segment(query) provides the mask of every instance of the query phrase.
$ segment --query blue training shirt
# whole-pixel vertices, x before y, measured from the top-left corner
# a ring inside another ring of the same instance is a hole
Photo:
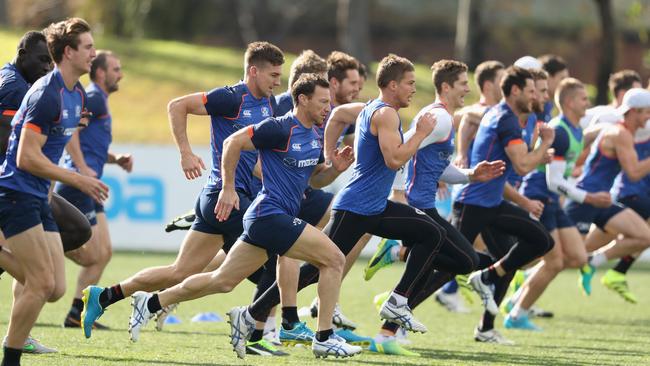
[[[497,207],[503,200],[503,195],[506,179],[513,170],[512,164],[505,151],[507,146],[525,143],[522,137],[522,130],[517,117],[504,100],[487,111],[482,119],[473,144],[470,161],[472,167],[483,160],[490,161],[503,160],[506,164],[506,169],[503,175],[487,182],[477,182],[463,185],[456,193],[455,202],[485,207]]]
[[[16,161],[18,147],[22,129],[27,128],[47,136],[47,140],[42,148],[43,153],[53,164],[58,164],[65,146],[78,126],[81,117],[81,113],[85,106],[86,96],[84,89],[78,81],[72,90],[67,89],[58,68],[55,69],[37,81],[27,92],[19,109],[12,121],[13,130],[10,139],[6,159],[0,170],[0,186],[14,190],[34,195],[46,199],[50,185],[50,180],[38,177],[18,168]]]
[[[310,128],[305,127],[292,113],[288,113],[281,117],[267,119],[248,128],[253,144],[259,152],[261,162],[263,187],[244,215],[244,219],[252,219],[275,214],[286,214],[292,216],[297,216],[302,198],[312,173],[316,166],[324,160],[322,152],[322,141],[314,127]]]
[[[349,211],[362,215],[376,215],[384,211],[393,182],[395,178],[396,170],[389,169],[386,165],[379,144],[378,136],[371,134],[371,118],[377,110],[386,107],[392,107],[379,99],[375,99],[367,103],[357,118],[356,123],[357,134],[354,147],[356,159],[354,163],[352,176],[344,188],[336,195],[332,209]],[[398,123],[398,131],[403,141],[401,123]]]
[[[97,173],[99,179],[103,174],[103,168],[107,161],[109,148],[112,141],[112,119],[107,102],[108,95],[98,86],[92,82],[86,89],[87,96],[86,109],[92,114],[89,118],[88,126],[80,129],[79,136],[80,147],[87,165]],[[65,152],[63,165],[67,168],[77,170],[70,155]]]
[[[204,94],[203,101],[207,112],[211,118],[211,143],[212,165],[211,172],[205,187],[209,189],[222,189],[222,180],[220,171],[221,167],[221,158],[224,140],[239,129],[248,127],[274,115],[275,106],[275,98],[270,97],[255,98],[249,90],[245,83],[241,82],[233,86],[218,88]],[[237,166],[235,176],[235,188],[251,197],[256,194],[260,187],[259,180],[254,179],[253,172],[257,159],[257,151],[242,151],[240,160]]]
[[[31,86],[20,73],[14,64],[10,63],[6,63],[0,70],[0,115],[9,116],[13,116],[18,110],[25,95]]]
[[[638,181],[634,182],[630,180],[626,173],[622,171],[616,178],[615,184],[612,189],[612,194],[619,199],[631,196],[643,196],[650,195],[650,175],[647,176]],[[639,160],[643,160],[650,157],[650,139],[634,143]]]
[[[275,115],[279,117],[279,116],[283,116],[287,113],[292,110],[294,106],[292,97],[291,92],[287,91],[275,97],[275,102],[277,106],[275,111]]]

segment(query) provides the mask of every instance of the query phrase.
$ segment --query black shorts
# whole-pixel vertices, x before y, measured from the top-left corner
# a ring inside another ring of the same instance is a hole
[[[42,224],[44,231],[57,232],[59,231],[46,198],[38,197],[34,195],[2,187],[0,187],[0,227],[6,239],[21,233],[37,225]]]
[[[650,195],[633,195],[628,197],[619,198],[618,201],[625,206],[633,210],[646,221],[650,216]]]
[[[592,223],[604,231],[607,223],[610,219],[625,209],[619,204],[615,203],[606,208],[598,208],[588,204],[582,203],[578,203],[574,201],[570,201],[565,208],[566,212],[570,219],[572,219],[581,234],[587,234],[589,231]]]
[[[245,212],[251,204],[251,199],[245,194],[238,191],[239,201],[239,210],[233,209],[229,217],[226,221],[221,222],[217,220],[214,211],[221,190],[204,188],[197,199],[195,210],[196,218],[190,229],[209,234],[223,235],[224,241],[224,246],[232,246],[243,231],[243,216]]]
[[[255,246],[265,249],[271,258],[274,254],[283,255],[293,246],[304,230],[307,224],[304,220],[285,214],[275,214],[252,219],[248,219],[243,221],[244,230],[239,239],[240,240]]]
[[[548,197],[544,198],[534,197],[530,197],[530,199],[541,201],[544,205],[544,209],[539,220],[549,232],[551,232],[557,229],[561,229],[575,226],[573,222],[560,205],[557,199]]]
[[[332,201],[334,196],[332,193],[326,192],[320,189],[315,189],[309,186],[304,193],[304,197],[301,202],[300,209],[297,217],[305,221],[315,227],[325,215]]]

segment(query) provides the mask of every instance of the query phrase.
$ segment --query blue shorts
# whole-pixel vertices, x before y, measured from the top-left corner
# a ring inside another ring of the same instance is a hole
[[[253,219],[243,220],[244,230],[239,239],[249,244],[265,249],[270,257],[275,254],[282,256],[292,247],[304,230],[307,224],[304,220],[285,214],[274,214]]]
[[[529,197],[533,200],[538,200],[544,203],[544,209],[540,218],[539,219],[548,232],[558,229],[561,229],[575,226],[573,222],[562,208],[557,199],[550,197],[541,198],[537,197]]]
[[[219,222],[214,214],[214,210],[218,200],[220,189],[208,188],[203,188],[196,202],[195,209],[195,220],[190,229],[209,234],[222,235],[224,240],[224,250],[228,249],[232,246],[243,231],[243,226],[242,222],[244,213],[251,204],[251,200],[249,196],[239,191],[237,193],[239,197],[239,210],[233,209],[228,219],[223,222]]]
[[[326,192],[320,189],[315,189],[309,186],[304,193],[304,197],[301,202],[300,209],[297,217],[305,221],[315,227],[325,215],[332,201],[334,196],[332,193]]]
[[[598,208],[588,204],[581,204],[574,201],[570,201],[565,208],[565,210],[570,219],[574,221],[578,230],[582,234],[587,234],[592,223],[597,225],[601,230],[605,231],[605,226],[610,219],[625,209],[624,207],[616,203],[613,204],[607,208]]]
[[[42,223],[44,231],[57,232],[59,231],[55,221],[53,217],[51,209],[46,199],[37,197],[31,194],[12,190],[4,187],[0,187],[0,228],[6,239],[25,231]]]
[[[650,195],[633,195],[628,197],[619,198],[618,201],[625,206],[633,210],[646,221],[650,216]]]
[[[55,187],[55,191],[61,196],[73,205],[86,216],[91,226],[97,225],[97,221],[96,217],[98,213],[104,212],[104,206],[96,201],[88,195],[73,187],[58,183]]]

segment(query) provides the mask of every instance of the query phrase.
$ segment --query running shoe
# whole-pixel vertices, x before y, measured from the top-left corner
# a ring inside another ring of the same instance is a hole
[[[474,338],[476,342],[492,343],[504,345],[509,346],[515,345],[516,343],[506,338],[494,329],[489,330],[485,331],[480,331],[477,327],[474,332]]]
[[[591,295],[592,289],[591,282],[595,273],[596,269],[593,265],[587,263],[579,269],[580,276],[579,281],[579,285],[585,295]]]
[[[342,338],[333,333],[326,341],[318,341],[314,336],[312,343],[312,351],[316,358],[326,358],[329,356],[340,357],[347,358],[362,352],[362,347],[349,344]]]
[[[373,340],[374,339],[370,337],[366,337],[355,334],[352,330],[346,329],[338,329],[334,331],[338,336],[344,339],[348,344],[357,345],[365,348],[369,347]]]
[[[470,311],[464,304],[458,292],[453,293],[449,294],[441,290],[439,290],[434,293],[434,299],[441,305],[451,312],[460,313],[469,313]]]
[[[515,305],[513,297],[511,297],[513,296],[509,297],[503,301],[502,302],[499,308],[502,315],[508,315]]]
[[[364,280],[369,281],[379,270],[392,264],[394,261],[391,254],[391,249],[400,244],[396,241],[391,239],[382,239],[379,244],[376,251],[371,258],[366,266],[364,270]]]
[[[162,331],[165,323],[165,321],[169,315],[170,314],[176,310],[179,304],[178,303],[174,303],[164,307],[160,311],[156,312],[155,316],[155,320],[156,324],[155,329],[158,331]]]
[[[482,271],[475,271],[468,277],[468,282],[472,287],[476,293],[478,293],[481,298],[483,305],[487,311],[493,315],[497,316],[499,309],[494,299],[494,295],[492,286],[484,283],[482,279]]]
[[[378,312],[379,312],[381,308],[384,303],[390,296],[390,292],[385,292],[378,294],[373,298],[373,302]]]
[[[58,353],[58,350],[45,346],[36,339],[29,335],[25,342],[23,346],[22,352],[32,354],[39,354]],[[3,347],[6,347],[6,336],[5,336],[2,343]]]
[[[468,283],[468,274],[460,274],[456,275],[455,279],[459,287],[459,291],[465,300],[469,304],[474,304],[474,292],[472,287]]]
[[[166,225],[165,230],[167,232],[171,232],[177,230],[189,230],[194,221],[196,216],[194,208],[183,215],[174,218],[171,222]]]
[[[512,293],[515,293],[524,283],[527,277],[526,272],[523,270],[517,270],[511,282],[510,287]]]
[[[341,310],[340,305],[336,303],[333,314],[332,322],[336,327],[353,330],[357,329],[357,324],[352,321],[343,314]],[[312,302],[310,309],[310,314],[312,318],[318,318],[318,310],[319,304],[317,296]]]
[[[601,282],[604,286],[620,295],[624,300],[634,304],[638,303],[635,295],[630,291],[626,280],[626,275],[622,273],[616,271],[610,268],[601,279]]]
[[[392,297],[384,302],[379,312],[381,319],[393,322],[399,325],[405,329],[414,332],[426,333],[428,331],[426,327],[414,317],[411,310],[407,304],[405,304],[398,306]]]
[[[256,342],[251,342],[249,340],[246,344],[246,354],[264,356],[288,356],[289,354],[285,352],[281,351],[274,347],[271,343],[267,342],[263,337],[262,339]]]
[[[104,312],[104,309],[99,302],[99,297],[104,288],[96,286],[89,286],[82,291],[82,301],[84,305],[80,318],[84,334],[86,338],[90,338],[94,324],[95,324],[96,320],[100,318]]]
[[[504,327],[508,329],[516,329],[534,331],[542,331],[542,328],[536,325],[530,321],[528,314],[522,312],[518,317],[514,317],[509,314],[505,317],[504,322]]]
[[[408,350],[400,345],[395,339],[390,339],[383,342],[379,342],[373,341],[368,349],[371,352],[384,354],[391,355],[395,355],[413,357],[420,357],[420,354],[412,351]]]
[[[246,343],[251,334],[255,329],[255,320],[248,312],[247,308],[243,306],[232,308],[228,313],[229,321],[231,329],[231,343],[234,351],[240,359],[244,359],[246,354]]]
[[[81,326],[81,317],[79,313],[77,313],[76,316],[72,314],[68,314],[68,315],[64,321],[63,326],[65,328],[80,328]],[[92,329],[97,330],[107,330],[111,329],[107,326],[95,321],[93,325],[92,324]]]
[[[280,327],[280,342],[284,345],[311,344],[316,334],[307,326],[305,322],[299,322],[294,324],[293,328],[289,330],[284,329],[284,327]]]
[[[132,296],[131,307],[132,305],[132,313],[129,321],[129,325],[128,329],[131,341],[137,343],[141,329],[145,327],[149,320],[155,315],[150,313],[147,304],[148,300],[154,295],[143,291],[137,291]]]

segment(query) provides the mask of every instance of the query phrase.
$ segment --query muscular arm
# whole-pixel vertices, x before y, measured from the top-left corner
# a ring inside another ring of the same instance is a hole
[[[477,132],[480,121],[480,119],[471,113],[465,113],[461,119],[458,131],[458,136],[457,140],[458,144],[457,151],[457,156],[455,160],[455,164],[463,168],[467,167],[469,151],[469,147]]]
[[[74,133],[66,146],[66,150],[70,156],[74,164],[78,169],[80,173],[85,175],[92,176],[97,176],[96,172],[89,168],[85,161],[83,153],[80,146],[80,139],[79,135],[80,131],[78,128]]]
[[[507,155],[511,161],[514,169],[518,175],[523,176],[527,174],[531,171],[538,165],[543,162],[551,145],[548,141],[541,141],[543,142],[532,151],[528,153],[528,146],[524,143],[519,143],[508,146],[505,149]]]
[[[187,134],[187,114],[200,115],[208,115],[207,111],[204,105],[204,97],[203,93],[196,93],[174,99],[168,105],[168,117],[173,137],[181,155],[181,165],[185,173],[187,179],[193,179],[201,176],[201,169],[206,170],[205,165],[200,157],[193,154]]]
[[[335,108],[331,113],[326,125],[324,136],[324,155],[326,160],[330,160],[333,153],[337,146],[337,143],[339,138],[347,126],[354,124],[357,117],[366,104],[363,103],[348,103]]]
[[[255,150],[250,133],[250,127],[248,128],[241,129],[230,136],[223,142],[223,153],[221,163],[221,171],[224,190],[235,190],[235,172],[240,156],[242,150],[246,150],[248,151]]]
[[[617,134],[613,138],[615,151],[622,169],[631,181],[638,181],[640,180],[650,173],[650,158],[639,161],[638,156],[634,147],[634,142],[632,134],[625,130],[619,130]]]
[[[421,131],[416,127],[412,136],[409,140],[403,143],[398,129],[400,121],[397,112],[391,108],[387,107],[377,110],[372,118],[372,123],[376,128],[380,147],[386,166],[391,169],[396,170],[403,166],[415,153],[422,142],[429,132]],[[429,116],[433,119],[432,115],[427,113],[423,116]]]

